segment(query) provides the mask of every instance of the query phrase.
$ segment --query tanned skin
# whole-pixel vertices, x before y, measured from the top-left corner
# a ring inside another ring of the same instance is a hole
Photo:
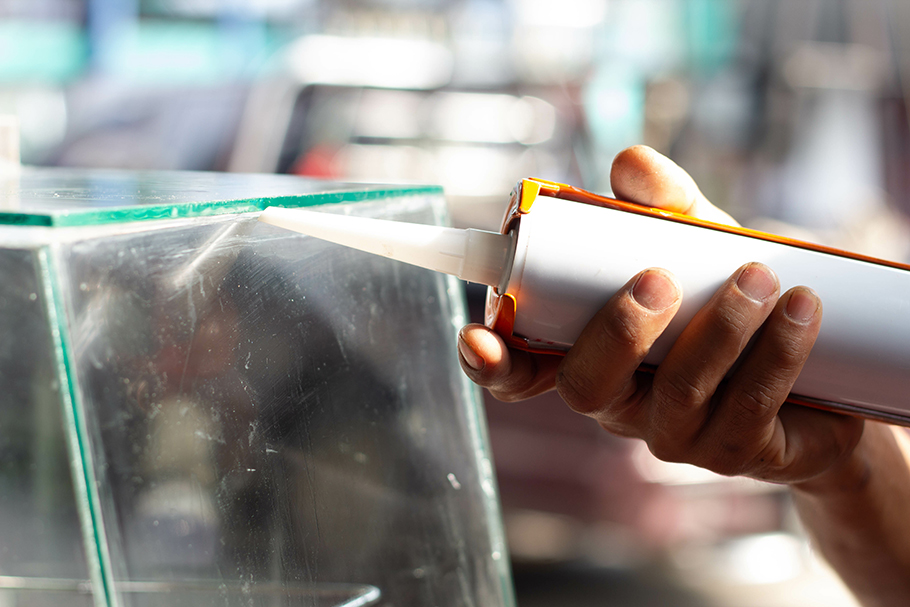
[[[514,402],[555,388],[571,409],[595,419],[609,433],[644,440],[654,455],[666,461],[691,463],[725,475],[739,475],[790,486],[799,513],[815,544],[865,606],[910,606],[910,450],[904,430],[841,415],[784,403],[816,339],[824,306],[813,290],[799,285],[782,294],[774,270],[753,262],[737,270],[694,317],[653,375],[636,370],[678,309],[683,295],[673,274],[652,267],[635,276],[599,311],[564,358],[510,350],[500,337],[482,325],[468,325],[460,332],[459,353],[464,373],[499,399]],[[734,219],[708,202],[686,171],[648,147],[638,146],[622,151],[613,162],[611,182],[616,198],[734,225]],[[731,374],[732,366],[754,335],[754,344]]]

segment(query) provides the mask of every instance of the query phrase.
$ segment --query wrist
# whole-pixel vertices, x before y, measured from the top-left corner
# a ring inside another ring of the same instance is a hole
[[[817,477],[793,485],[794,502],[808,533],[817,549],[840,575],[863,605],[906,605],[910,590],[910,529],[906,513],[910,498],[910,451],[903,449],[904,430],[873,422],[866,422],[861,437],[854,448],[835,464]]]

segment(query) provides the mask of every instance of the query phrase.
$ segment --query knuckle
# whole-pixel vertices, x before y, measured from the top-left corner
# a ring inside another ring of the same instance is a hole
[[[676,373],[669,376],[663,376],[659,384],[655,386],[655,396],[663,407],[673,410],[687,410],[698,406],[705,402],[711,397],[712,393],[704,387],[681,373]]]
[[[571,367],[557,372],[555,383],[557,391],[560,396],[572,410],[582,414],[589,415],[597,411],[600,406],[596,378],[592,373],[580,372]]]
[[[602,337],[619,345],[627,347],[634,347],[640,337],[638,329],[632,318],[627,314],[620,313],[609,316],[608,322],[604,323]]]
[[[612,400],[619,399],[622,395],[610,393],[611,377],[604,375],[611,373],[610,361],[625,360],[640,360],[647,354],[648,344],[642,334],[642,328],[635,313],[626,306],[620,305],[610,308],[609,313],[600,314],[595,322],[590,325],[596,332],[589,345],[592,349],[585,357],[561,368],[555,378],[556,389],[565,402],[575,411],[588,415],[598,412]]]
[[[719,447],[705,467],[718,474],[729,477],[742,475],[748,472],[751,466],[750,461],[749,450],[747,446],[744,442],[729,438],[720,443]]]
[[[734,425],[700,434],[695,440],[693,451],[699,453],[699,460],[690,462],[715,473],[725,476],[737,476],[745,474],[748,470],[755,451],[754,446],[748,438],[748,434],[740,430]]]
[[[642,345],[643,341],[641,327],[635,315],[625,306],[619,306],[619,308],[601,317],[602,322],[598,323],[599,333],[596,342],[604,353],[613,352],[623,352],[630,356],[645,356],[647,349]]]
[[[691,459],[688,447],[666,436],[659,436],[651,439],[648,443],[648,447],[652,454],[658,459],[662,461],[674,463],[691,463]]]
[[[751,316],[747,310],[740,306],[727,305],[719,308],[716,312],[715,321],[715,325],[721,339],[730,338],[735,338],[743,335],[751,323]]]
[[[774,368],[788,371],[799,367],[807,356],[810,349],[806,343],[801,332],[783,331],[779,331],[776,335],[769,353],[770,361]]]
[[[749,431],[730,426],[701,436],[697,443],[697,448],[693,450],[699,454],[699,460],[690,462],[715,473],[727,477],[742,476],[754,476],[762,468],[757,455],[763,448],[757,444]]]
[[[745,389],[741,390],[734,399],[736,410],[736,418],[741,424],[750,425],[754,424],[756,419],[763,419],[775,413],[781,399],[778,395],[780,390],[779,386],[783,386],[786,381],[781,378],[775,377],[770,381],[754,381]]]

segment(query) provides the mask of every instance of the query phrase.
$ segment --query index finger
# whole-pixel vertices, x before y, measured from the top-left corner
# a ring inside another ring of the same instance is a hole
[[[556,369],[562,358],[556,355],[536,354],[508,348],[500,336],[484,325],[470,324],[461,329],[458,339],[458,350],[460,363],[467,376],[477,384],[488,389],[493,396],[502,401],[516,401],[532,397],[552,389],[555,383]]]

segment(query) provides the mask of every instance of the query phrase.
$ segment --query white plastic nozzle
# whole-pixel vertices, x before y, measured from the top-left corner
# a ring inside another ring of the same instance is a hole
[[[513,248],[512,235],[471,229],[460,229],[276,207],[269,207],[260,214],[259,221],[274,225],[332,242],[455,276],[467,281],[500,287],[507,281],[511,266]]]

